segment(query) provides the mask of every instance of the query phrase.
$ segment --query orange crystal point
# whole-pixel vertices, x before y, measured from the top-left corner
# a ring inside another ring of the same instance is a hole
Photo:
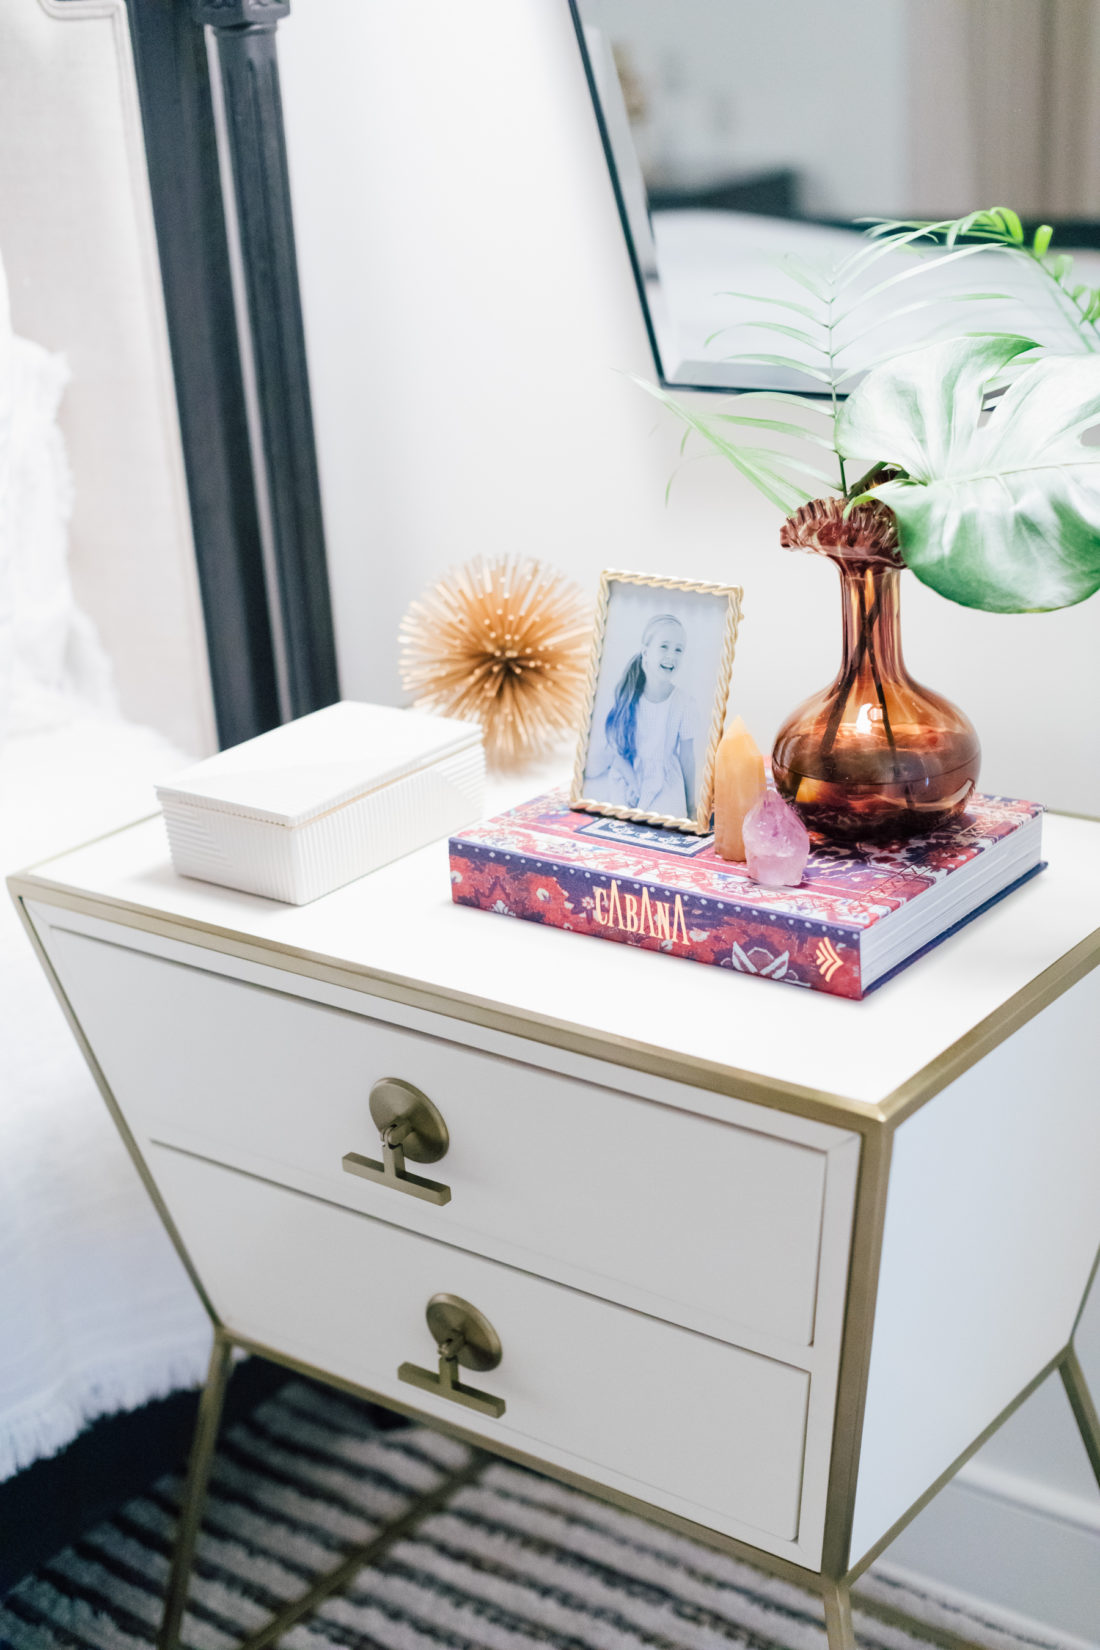
[[[763,756],[741,718],[737,717],[725,733],[716,755],[714,807],[715,821],[715,852],[726,860],[744,861],[745,855],[742,828],[745,817],[766,790]]]

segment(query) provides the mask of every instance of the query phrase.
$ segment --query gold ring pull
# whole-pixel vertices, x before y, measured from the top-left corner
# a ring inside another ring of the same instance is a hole
[[[437,1344],[439,1359],[439,1373],[405,1362],[397,1370],[399,1380],[444,1397],[498,1419],[505,1411],[505,1401],[461,1382],[458,1377],[459,1365],[482,1373],[497,1367],[502,1357],[501,1343],[493,1327],[481,1312],[460,1297],[438,1292],[429,1301],[426,1310],[428,1327]]]
[[[451,1200],[451,1190],[447,1185],[412,1173],[406,1168],[406,1159],[421,1163],[434,1163],[446,1154],[449,1144],[449,1133],[443,1117],[429,1098],[412,1085],[399,1078],[384,1078],[374,1083],[369,1096],[370,1114],[381,1136],[382,1158],[380,1162],[355,1153],[346,1153],[341,1166],[347,1172],[393,1188],[437,1205],[445,1205]]]

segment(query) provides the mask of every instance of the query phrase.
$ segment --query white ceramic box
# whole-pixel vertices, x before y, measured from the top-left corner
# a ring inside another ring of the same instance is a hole
[[[157,786],[175,869],[182,874],[294,904],[304,904],[474,821],[483,811],[485,761],[481,729],[463,722],[390,707],[345,701],[313,713],[200,762]]]

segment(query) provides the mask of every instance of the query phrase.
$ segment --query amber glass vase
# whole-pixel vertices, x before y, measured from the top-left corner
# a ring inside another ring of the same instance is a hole
[[[844,656],[834,684],[804,703],[787,719],[776,739],[772,758],[775,783],[783,796],[795,805],[808,827],[836,839],[883,839],[931,829],[964,808],[976,784],[980,762],[980,744],[968,718],[947,700],[914,681],[904,666],[900,636],[899,569],[850,547],[841,555],[832,555],[841,577]]]

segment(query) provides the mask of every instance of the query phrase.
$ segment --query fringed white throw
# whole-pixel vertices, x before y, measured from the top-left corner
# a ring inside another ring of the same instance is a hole
[[[209,1335],[204,1313],[134,1171],[10,902],[0,888],[0,1480],[63,1446],[97,1415],[134,1406],[201,1378]],[[67,561],[71,482],[56,415],[69,371],[62,357],[11,334],[3,272],[0,266],[0,877],[155,809],[153,782],[181,765],[181,754],[155,734],[118,718],[107,657],[75,598]]]
[[[0,1352],[0,1480],[68,1443],[92,1419],[200,1381],[208,1354],[209,1330],[205,1314],[136,1174],[10,901],[4,890],[0,903]],[[46,733],[9,740],[0,751],[0,875],[101,833],[153,809],[152,780],[179,765],[180,755],[150,731],[88,716]]]

